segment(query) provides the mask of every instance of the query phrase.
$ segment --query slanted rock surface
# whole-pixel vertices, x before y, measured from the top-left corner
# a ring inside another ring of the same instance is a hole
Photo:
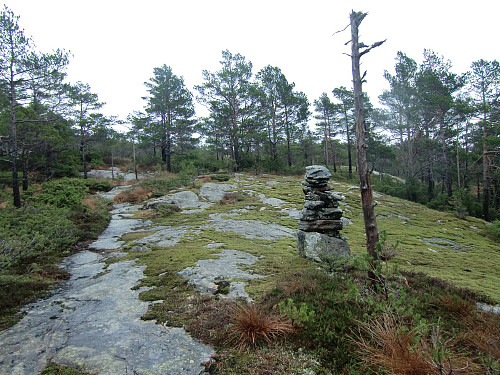
[[[26,307],[25,316],[19,323],[0,334],[0,374],[30,375],[39,373],[49,360],[102,375],[129,374],[180,374],[199,375],[203,370],[201,363],[209,360],[214,349],[193,339],[181,328],[170,328],[140,319],[148,309],[149,303],[139,300],[139,293],[147,289],[137,289],[138,282],[144,277],[144,266],[139,266],[135,260],[117,260],[106,266],[106,259],[124,254],[122,235],[129,233],[149,232],[126,244],[132,251],[149,252],[177,245],[183,239],[200,238],[204,229],[214,229],[250,239],[262,239],[270,241],[295,237],[295,230],[275,223],[252,220],[237,220],[233,218],[257,208],[252,206],[212,214],[208,223],[198,226],[189,226],[189,219],[172,226],[152,226],[151,222],[135,218],[133,213],[143,209],[153,209],[163,203],[175,204],[185,213],[193,214],[204,210],[220,200],[226,192],[239,188],[240,184],[248,185],[252,178],[240,176],[237,184],[203,184],[199,194],[186,190],[152,200],[145,205],[116,204],[108,227],[89,248],[96,251],[83,251],[66,258],[62,266],[73,275],[48,297]],[[263,277],[249,270],[249,266],[259,261],[258,257],[242,251],[221,248],[221,252],[212,256],[216,259],[199,259],[195,265],[179,272],[202,294],[219,294],[221,298],[242,298],[252,300],[245,289],[247,281]],[[277,209],[288,202],[260,193],[254,194],[270,209]],[[109,200],[130,187],[119,187],[101,195]],[[298,210],[283,209],[283,216],[297,217]],[[263,185],[270,188],[278,183],[254,184],[256,189]],[[219,248],[223,243],[208,243],[207,248]]]
[[[33,375],[41,371],[49,359],[70,366],[76,366],[101,375],[132,374],[198,374],[203,370],[201,363],[207,360],[213,352],[211,348],[193,339],[180,328],[168,328],[140,318],[148,310],[148,303],[138,300],[139,290],[132,290],[143,276],[143,267],[136,266],[134,261],[123,261],[112,264],[105,269],[104,256],[88,251],[83,251],[68,258],[63,262],[64,268],[72,274],[71,279],[63,284],[52,296],[26,307],[24,318],[12,328],[0,333],[0,374]]]

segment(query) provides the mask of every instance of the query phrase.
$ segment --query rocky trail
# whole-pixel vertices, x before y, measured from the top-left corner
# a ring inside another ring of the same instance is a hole
[[[131,218],[133,212],[142,207],[126,204],[116,204],[112,213],[112,219],[108,227],[90,247],[65,259],[61,266],[71,274],[71,278],[54,291],[50,297],[26,306],[23,311],[24,317],[19,323],[0,334],[0,374],[25,375],[37,374],[51,361],[103,375],[132,374],[201,374],[204,370],[202,363],[208,360],[213,353],[213,349],[193,339],[181,328],[172,328],[141,320],[150,303],[141,301],[137,296],[147,288],[137,288],[138,281],[145,277],[143,273],[145,267],[137,264],[136,260],[116,261],[106,267],[106,258],[124,255],[120,248],[125,244],[119,238],[125,234],[140,231],[154,232],[136,243],[134,250],[149,251],[148,246],[171,247],[187,236],[196,236],[200,231],[185,225],[174,227],[155,227],[150,221]],[[240,251],[224,249],[218,254],[217,259],[201,259],[192,267],[188,267],[179,273],[202,294],[211,294],[217,289],[216,280],[238,279],[230,283],[227,298],[248,298],[244,280],[263,277],[240,267],[255,264],[259,259],[251,254]],[[247,238],[257,238],[271,240],[294,236],[296,231],[280,225],[252,220],[231,220],[240,212],[228,212],[210,215],[210,220],[201,227],[236,233]],[[187,215],[194,215],[219,201],[226,192],[237,188],[238,184],[221,184],[207,183],[202,186],[198,195],[186,190],[150,202],[144,207],[149,210],[156,204],[164,202],[174,203]],[[270,207],[279,209],[284,201],[255,193],[259,199]],[[103,196],[111,199],[124,188],[116,188]],[[282,214],[297,217],[298,211],[294,209],[285,209]],[[214,249],[224,244],[220,243],[207,243],[206,247]]]

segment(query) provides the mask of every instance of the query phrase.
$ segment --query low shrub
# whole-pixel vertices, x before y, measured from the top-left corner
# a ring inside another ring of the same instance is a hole
[[[84,180],[86,185],[88,188],[89,193],[94,194],[101,191],[108,192],[114,187],[110,184],[109,180],[104,180],[92,179],[88,178],[90,179]]]
[[[73,221],[69,219],[69,209],[56,207],[48,205],[30,205],[23,210],[17,209],[5,209],[1,211],[0,220],[0,262],[0,270],[12,267],[12,266],[25,263],[29,260],[35,260],[40,257],[50,255],[67,250],[78,241],[78,232]]]
[[[167,194],[173,190],[183,185],[181,180],[176,177],[168,177],[164,178],[153,178],[147,179],[139,183],[139,186],[146,190],[150,191],[152,197],[159,197]]]
[[[27,193],[30,195],[29,201],[42,204],[50,205],[61,208],[70,208],[81,207],[83,198],[87,194],[89,189],[87,183],[84,179],[72,178],[64,178],[43,183],[41,186],[41,191],[31,190]]]
[[[177,205],[173,204],[166,203],[162,203],[157,206],[154,210],[154,216],[159,217],[166,217],[171,215],[177,212],[180,212],[181,210]]]
[[[500,220],[494,220],[487,228],[487,232],[489,236],[495,240],[495,241],[500,242]]]
[[[213,180],[223,182],[228,181],[230,180],[230,176],[227,174],[219,173],[221,174],[211,174],[210,177]]]

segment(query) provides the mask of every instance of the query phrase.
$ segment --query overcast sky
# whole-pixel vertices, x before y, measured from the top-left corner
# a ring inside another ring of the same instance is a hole
[[[278,66],[290,82],[295,82],[297,90],[305,92],[311,103],[324,92],[330,93],[333,89],[342,85],[351,88],[350,58],[344,54],[350,52],[350,46],[343,45],[351,38],[349,29],[340,34],[332,35],[349,24],[349,14],[352,9],[369,13],[360,27],[361,41],[368,44],[387,38],[386,43],[363,57],[362,70],[368,70],[367,82],[363,87],[374,104],[378,106],[378,96],[388,87],[383,77],[384,70],[393,71],[396,52],[401,50],[420,63],[424,48],[432,49],[453,63],[453,72],[460,73],[467,71],[472,61],[500,59],[498,19],[500,12],[500,0],[459,1],[437,0],[404,1],[380,0],[351,1],[323,0],[145,0],[138,1],[119,0],[5,0],[4,3],[20,17],[20,24],[26,34],[32,36],[39,50],[45,53],[57,48],[69,50],[72,56],[68,69],[68,81],[88,83],[101,100],[108,104],[101,110],[107,115],[115,115],[124,120],[133,110],[142,110],[145,102],[140,98],[146,94],[144,83],[152,77],[154,67],[169,65],[177,76],[183,76],[186,84],[196,96],[193,86],[202,83],[202,70],[217,71],[220,67],[221,51],[227,49],[233,53],[240,53],[253,63],[254,74],[267,65]],[[206,115],[206,111],[197,106],[198,115]]]

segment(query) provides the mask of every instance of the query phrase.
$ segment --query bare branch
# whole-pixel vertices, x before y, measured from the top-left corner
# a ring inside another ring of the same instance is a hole
[[[373,49],[383,44],[387,39],[385,39],[385,40],[377,42],[373,44],[367,49],[361,52],[360,53],[360,57],[369,52]]]
[[[350,25],[350,24],[351,23],[347,24],[347,26],[341,30],[337,31],[336,32],[332,34],[332,36],[337,35],[335,34],[340,33],[346,30]]]

